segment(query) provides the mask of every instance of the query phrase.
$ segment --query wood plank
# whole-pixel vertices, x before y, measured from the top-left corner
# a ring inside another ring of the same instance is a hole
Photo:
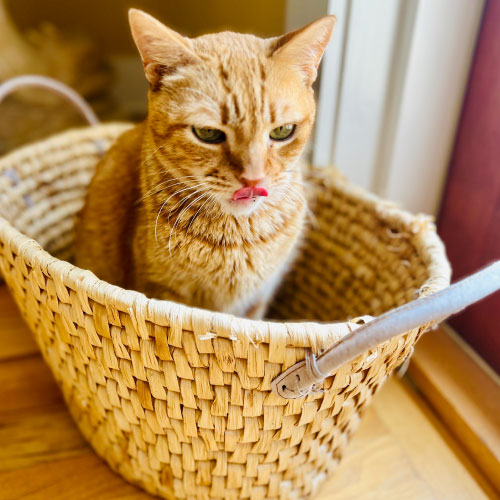
[[[62,404],[36,410],[32,409],[28,411],[3,413],[0,417],[0,471],[21,469],[40,463],[48,463],[72,457],[90,453],[90,448],[80,433],[68,412],[66,407]]]
[[[455,438],[473,458],[500,495],[500,385],[494,374],[483,368],[462,346],[457,336],[441,328],[424,336],[419,343],[409,368],[408,373],[424,397],[446,425]]]
[[[90,449],[71,418],[58,388],[49,369],[43,361],[40,355],[33,355],[29,357],[0,362],[0,471],[26,467],[42,462],[49,462],[85,453],[89,454]]]
[[[127,483],[119,476],[113,473],[109,467],[92,452],[89,452],[83,456],[59,461],[51,461],[31,467],[5,472],[0,472],[0,485],[1,499],[6,500],[66,500],[153,500],[151,496]]]
[[[436,499],[450,498],[462,499],[499,498],[478,473],[473,460],[465,454],[452,439],[445,426],[435,418],[430,409],[425,404],[407,385],[398,384],[392,394],[385,392],[381,392],[380,397],[375,400],[374,405],[383,422],[390,428],[392,433],[407,453],[410,462],[420,476],[432,489]]]
[[[38,348],[33,337],[25,323],[20,318],[20,314],[6,286],[0,282],[0,361],[4,359],[8,359],[38,352]]]
[[[434,500],[450,499],[461,500],[497,498],[496,494],[485,484],[480,486],[474,476],[474,465],[451,445],[445,431],[422,404],[417,396],[400,380],[393,378],[388,381],[374,399],[371,407],[349,446],[346,455],[333,477],[322,488],[317,500],[351,500],[355,498],[366,500],[399,500],[403,499]]]
[[[44,362],[40,355],[33,355],[29,357],[0,362],[0,418],[6,412],[16,411],[20,414],[29,410],[51,406],[58,403],[63,405],[61,394],[55,383],[51,373],[48,367]]]
[[[322,486],[316,500],[351,500],[355,499],[372,500],[396,500],[407,499],[434,500],[431,487],[425,483],[411,465],[407,456],[373,407],[367,411],[360,426],[347,448],[345,456],[341,462],[333,477]],[[386,386],[384,391],[391,388]]]

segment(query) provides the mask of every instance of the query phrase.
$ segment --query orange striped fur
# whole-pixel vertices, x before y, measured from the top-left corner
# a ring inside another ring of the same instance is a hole
[[[148,117],[144,122],[122,135],[97,166],[77,228],[76,264],[93,271],[98,277],[115,284],[138,290],[152,297],[172,300],[194,306],[254,317],[261,317],[269,300],[293,256],[303,230],[306,208],[298,159],[310,134],[315,112],[312,84],[323,52],[329,39],[334,21],[332,16],[325,17],[296,32],[271,39],[227,32],[186,39],[143,12],[130,10],[132,32],[142,58],[146,75],[150,83]],[[233,194],[249,179],[263,178],[260,184],[269,194],[255,198],[254,203],[239,203],[232,201]],[[226,141],[216,144],[205,144],[193,134],[193,127],[218,129],[225,133]],[[271,130],[286,124],[296,125],[293,135],[285,141],[273,141],[269,135]]]

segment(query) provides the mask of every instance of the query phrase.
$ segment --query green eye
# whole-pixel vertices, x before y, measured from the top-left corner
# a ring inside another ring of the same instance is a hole
[[[283,125],[274,129],[270,132],[270,138],[277,141],[282,141],[287,139],[291,137],[295,129],[295,125],[291,124],[286,124],[288,125]]]
[[[225,133],[220,130],[211,128],[201,128],[193,127],[192,129],[195,136],[204,142],[213,144],[217,143],[221,143],[225,141],[226,137]]]

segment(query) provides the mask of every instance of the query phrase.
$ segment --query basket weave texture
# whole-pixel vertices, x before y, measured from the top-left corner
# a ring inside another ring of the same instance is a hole
[[[442,245],[431,223],[353,187],[332,171],[311,174],[308,184],[313,216],[298,260],[274,302],[271,316],[289,322],[253,321],[157,300],[107,284],[61,259],[71,259],[75,217],[81,206],[96,163],[113,140],[130,125],[114,124],[71,131],[14,152],[0,160],[0,269],[63,393],[75,421],[96,452],[128,480],[163,498],[198,499],[308,499],[335,467],[365,407],[387,376],[410,354],[414,343],[428,325],[399,336],[346,364],[326,379],[320,390],[298,400],[284,400],[272,393],[270,383],[277,375],[304,357],[309,349],[318,354],[357,326],[346,318],[376,314],[446,287],[451,275]]]

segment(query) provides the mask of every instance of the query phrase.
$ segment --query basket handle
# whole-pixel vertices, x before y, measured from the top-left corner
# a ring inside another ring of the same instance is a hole
[[[303,397],[310,393],[314,385],[323,381],[331,372],[372,348],[398,335],[426,324],[439,322],[493,293],[500,290],[500,261],[497,261],[482,270],[436,293],[421,298],[387,312],[350,333],[318,356],[309,351],[306,359],[295,364],[272,381],[271,385],[274,393],[286,399],[295,399]]]
[[[75,107],[83,116],[90,125],[95,125],[99,123],[99,119],[90,106],[74,89],[55,79],[49,77],[38,75],[23,75],[8,79],[0,84],[0,103],[10,94],[20,88],[28,86],[44,88],[50,90],[63,97],[75,106]]]

